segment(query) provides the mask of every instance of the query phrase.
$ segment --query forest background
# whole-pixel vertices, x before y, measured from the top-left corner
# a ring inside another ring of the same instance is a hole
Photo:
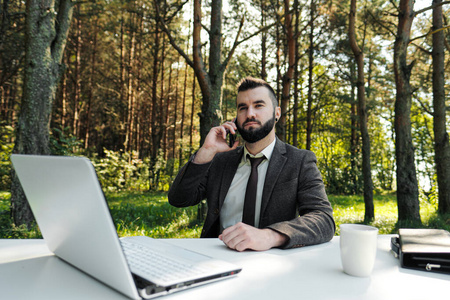
[[[366,222],[374,219],[373,194],[397,193],[398,220],[420,223],[419,206],[421,202],[430,203],[450,223],[450,152],[446,114],[450,106],[448,98],[450,61],[448,57],[450,36],[448,1],[382,1],[278,0],[230,1],[172,0],[22,1],[2,0],[0,26],[0,190],[11,191],[11,216],[16,224],[32,224],[32,215],[10,164],[10,153],[69,155],[81,155],[91,158],[105,190],[167,191],[177,172],[200,145],[210,128],[235,116],[236,83],[246,75],[268,80],[277,93],[283,115],[277,126],[277,137],[295,146],[315,152],[328,193],[334,195],[364,195]],[[204,214],[204,203],[197,213]]]

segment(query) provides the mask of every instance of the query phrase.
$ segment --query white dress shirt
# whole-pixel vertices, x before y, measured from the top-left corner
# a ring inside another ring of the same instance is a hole
[[[244,145],[244,153],[235,175],[229,189],[220,212],[220,218],[222,230],[242,221],[244,202],[248,179],[250,175],[251,169],[250,161],[247,157],[247,153],[251,157],[260,157],[265,156],[265,158],[258,167],[258,177],[255,212],[255,227],[259,227],[259,223],[261,208],[261,202],[263,189],[266,175],[270,159],[272,155],[276,140],[275,138],[274,141],[258,154],[254,156],[248,152],[247,148]]]

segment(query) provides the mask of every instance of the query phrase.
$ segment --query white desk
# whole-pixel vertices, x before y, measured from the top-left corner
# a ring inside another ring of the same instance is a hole
[[[218,239],[179,239],[165,240],[168,242],[215,257],[230,261],[243,267],[243,271],[237,277],[169,295],[160,299],[207,300],[287,299],[315,300],[324,299],[356,299],[397,300],[450,299],[450,275],[428,273],[400,268],[398,260],[390,253],[390,236],[379,236],[377,259],[371,278],[359,278],[346,275],[342,270],[339,251],[339,237],[335,237],[330,243],[297,249],[285,250],[274,249],[266,252],[246,252],[240,253],[227,249]],[[0,240],[0,299],[10,300],[33,299],[84,299],[126,299],[125,297],[58,259],[49,252],[43,240]]]

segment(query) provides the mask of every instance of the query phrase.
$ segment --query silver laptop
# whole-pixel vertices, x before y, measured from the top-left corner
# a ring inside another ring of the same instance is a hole
[[[123,238],[119,239],[108,207],[93,166],[88,159],[79,157],[12,155],[11,160],[48,248],[57,256],[63,260],[130,298],[137,299],[143,298],[148,299],[203,284],[230,277],[240,272],[240,268],[230,263],[222,261],[172,245],[163,241],[141,236]]]

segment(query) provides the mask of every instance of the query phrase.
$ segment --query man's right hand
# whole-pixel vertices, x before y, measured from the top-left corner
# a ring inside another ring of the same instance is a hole
[[[279,247],[285,244],[289,238],[285,235],[269,228],[260,229],[240,222],[227,228],[219,235],[219,239],[223,241],[229,248],[239,251],[243,251],[249,249],[257,251],[264,251],[275,247]]]
[[[240,141],[236,141],[231,149],[227,143],[227,133],[230,132],[230,134],[236,134],[237,127],[234,122],[228,121],[220,126],[214,127],[211,129],[205,139],[204,143],[197,153],[193,161],[194,163],[198,164],[202,164],[210,162],[214,158],[215,154],[228,151],[233,150],[238,146],[239,142]]]

